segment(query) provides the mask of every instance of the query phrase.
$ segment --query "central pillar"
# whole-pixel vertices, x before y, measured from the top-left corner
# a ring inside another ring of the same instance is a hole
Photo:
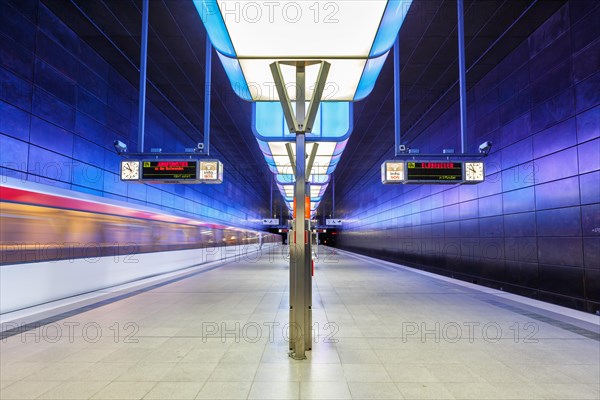
[[[295,259],[295,263],[289,264],[295,269],[289,273],[293,276],[293,285],[290,289],[290,305],[292,309],[293,321],[290,321],[290,329],[294,334],[290,334],[291,346],[291,357],[295,359],[305,359],[306,343],[306,336],[312,328],[306,324],[307,320],[306,315],[311,302],[307,297],[306,285],[311,285],[310,278],[307,282],[306,265],[310,258],[310,254],[306,254],[306,239],[307,231],[305,215],[306,177],[306,148],[304,127],[306,110],[305,109],[305,65],[296,65],[296,121],[299,129],[296,133],[295,169],[296,173],[295,192],[296,213],[294,222],[295,228],[295,244],[292,255]]]
[[[294,164],[295,182],[294,195],[295,213],[290,244],[290,261],[289,314],[290,318],[289,331],[289,356],[298,360],[306,359],[305,351],[312,349],[312,257],[310,237],[310,200],[306,202],[306,197],[310,192],[310,186],[307,182],[311,172],[306,165],[306,143],[305,132],[311,132],[315,119],[329,71],[330,65],[327,61],[309,60],[311,61],[281,62],[272,62],[270,66],[289,131],[295,134],[295,161],[291,146],[287,146],[288,154]],[[296,110],[293,109],[280,68],[281,64],[295,67],[296,77]],[[308,110],[306,110],[306,66],[320,64],[319,70]],[[313,149],[313,154],[309,162],[311,168],[318,148],[315,142]]]

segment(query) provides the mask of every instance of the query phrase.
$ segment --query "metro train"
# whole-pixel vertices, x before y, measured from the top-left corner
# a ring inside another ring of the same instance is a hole
[[[101,257],[214,247],[244,245],[253,245],[282,242],[280,235],[222,225],[153,210],[148,208],[42,185],[2,183],[0,187],[0,261],[2,265],[50,261],[82,259],[96,259]]]

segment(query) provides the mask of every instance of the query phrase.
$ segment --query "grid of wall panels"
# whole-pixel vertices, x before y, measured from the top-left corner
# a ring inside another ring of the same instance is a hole
[[[599,30],[600,6],[597,2],[570,1],[498,65],[469,92],[469,142],[478,144],[486,140],[494,141],[492,152],[486,160],[488,174],[485,183],[474,186],[397,186],[381,184],[378,166],[374,166],[370,175],[339,197],[337,207],[345,221],[338,243],[345,248],[555,303],[591,312],[600,310],[600,39]],[[425,153],[440,152],[459,131],[459,109],[456,103],[410,145]]]
[[[213,220],[244,227],[262,227],[255,223],[268,212],[265,208],[267,191],[262,191],[243,177],[241,171],[214,149],[213,156],[222,160],[225,167],[225,179],[223,185],[161,185],[129,184],[121,182],[117,173],[120,160],[113,148],[113,140],[120,139],[132,148],[137,146],[138,91],[38,0],[3,1],[0,7],[0,145],[1,151],[0,174],[16,178],[173,211],[184,211]],[[146,142],[149,146],[176,150],[191,146],[191,139],[158,109],[148,101],[146,119]]]

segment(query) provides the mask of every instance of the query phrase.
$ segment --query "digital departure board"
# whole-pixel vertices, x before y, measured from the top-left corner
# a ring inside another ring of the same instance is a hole
[[[414,162],[410,161],[406,163],[406,183],[460,183],[463,179],[463,167],[462,162],[436,161],[428,161]]]
[[[143,181],[159,182],[163,181],[167,182],[190,183],[199,183],[198,164],[198,160],[142,160],[141,177]]]
[[[156,159],[154,160],[127,160],[121,161],[121,167],[120,176],[122,181],[133,183],[138,182],[173,184],[197,184],[201,183],[210,184],[219,184],[223,182],[223,165],[219,160],[199,159],[175,160]]]
[[[413,160],[409,161],[389,160],[383,163],[381,167],[381,180],[383,184],[406,184],[410,183],[421,184],[476,184],[485,181],[485,174],[484,163],[481,161],[453,161],[449,160],[429,161],[421,161]]]

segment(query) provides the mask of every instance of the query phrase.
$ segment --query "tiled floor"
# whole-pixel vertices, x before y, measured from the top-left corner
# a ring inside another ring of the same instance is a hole
[[[532,319],[530,306],[500,307],[489,302],[503,299],[406,270],[393,269],[368,260],[338,254],[318,263],[314,284],[314,321],[317,341],[305,362],[288,359],[284,328],[288,318],[288,264],[280,258],[230,264],[6,339],[0,346],[1,399],[405,399],[600,399],[600,343],[597,336],[585,337],[549,319]]]

